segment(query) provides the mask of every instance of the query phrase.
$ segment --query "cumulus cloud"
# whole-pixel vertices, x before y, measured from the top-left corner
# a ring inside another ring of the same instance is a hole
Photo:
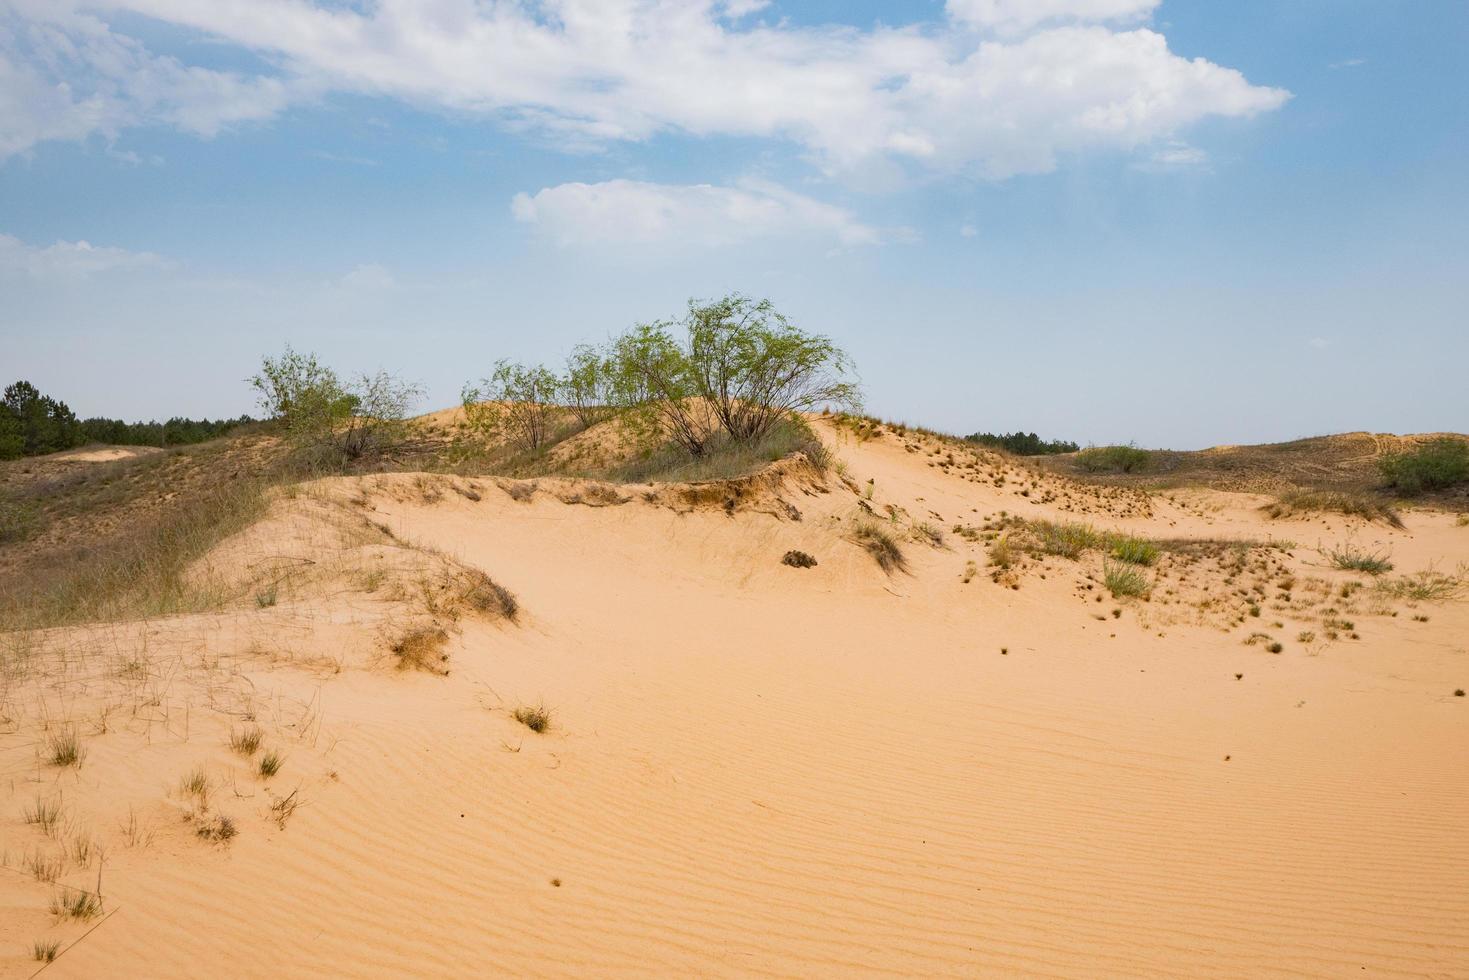
[[[951,0],[947,19],[903,28],[808,27],[741,20],[760,6],[747,0],[436,0],[379,0],[369,5],[296,0],[0,0],[21,12],[9,41],[0,36],[0,99],[0,154],[50,139],[72,139],[142,123],[167,123],[206,135],[238,120],[263,118],[312,93],[363,93],[530,128],[575,147],[646,139],[662,132],[770,138],[791,142],[827,172],[840,173],[894,160],[925,172],[968,173],[994,178],[1052,170],[1064,154],[1097,149],[1132,150],[1209,116],[1244,117],[1279,107],[1289,95],[1251,83],[1233,69],[1172,54],[1163,35],[1134,23],[1157,4],[1148,0]],[[272,66],[270,73],[228,73],[187,66],[155,55],[105,21],[112,12],[140,14],[250,52]]]
[[[96,133],[113,140],[126,127],[162,123],[208,138],[233,123],[271,118],[289,103],[288,85],[280,79],[216,71],[184,64],[173,58],[153,55],[138,40],[113,32],[103,20],[70,9],[63,0],[55,3],[33,0],[0,0],[0,160],[49,140],[79,140]]]
[[[842,246],[874,245],[881,239],[877,231],[861,223],[845,210],[761,181],[744,181],[735,186],[677,185],[621,180],[593,184],[569,183],[515,196],[510,207],[515,218],[562,245],[623,244],[671,244],[706,247],[738,244],[765,238],[806,236],[832,240]]]
[[[135,252],[115,247],[95,246],[84,240],[75,242],[60,241],[50,246],[32,246],[9,234],[0,234],[0,274],[18,275],[40,279],[77,278],[118,271],[171,268],[172,263],[158,255],[147,252]]]

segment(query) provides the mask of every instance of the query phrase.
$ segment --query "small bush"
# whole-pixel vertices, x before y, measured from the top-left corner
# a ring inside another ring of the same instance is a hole
[[[1373,575],[1380,575],[1391,570],[1394,566],[1387,560],[1388,552],[1368,552],[1358,548],[1349,542],[1325,552],[1335,568],[1342,570],[1358,571]]]
[[[817,560],[805,551],[791,550],[785,553],[781,560],[782,564],[797,568],[808,568],[817,566]]]
[[[852,533],[854,540],[869,553],[884,571],[890,573],[895,570],[906,570],[906,560],[896,539],[884,528],[874,523],[861,523],[856,526]]]
[[[522,705],[514,709],[513,716],[516,720],[536,733],[543,733],[548,730],[551,724],[551,713],[542,703],[534,706]]]
[[[443,649],[449,638],[445,630],[434,626],[409,630],[392,645],[392,651],[398,658],[398,670],[421,670],[442,675],[448,673],[443,665],[449,658]]]
[[[1156,545],[1144,539],[1128,536],[1114,540],[1111,550],[1111,556],[1118,560],[1132,564],[1150,566],[1158,560],[1159,550]]]
[[[1128,564],[1114,564],[1109,562],[1104,565],[1104,585],[1114,597],[1134,597],[1146,594],[1150,589],[1150,583],[1147,577],[1140,569]]]
[[[1427,490],[1444,489],[1469,480],[1469,442],[1454,437],[1440,437],[1409,451],[1384,457],[1378,463],[1386,485],[1407,494],[1416,494]]]
[[[516,619],[518,612],[518,601],[513,593],[497,583],[482,572],[472,572],[471,582],[465,594],[465,599],[473,609],[480,612],[500,616],[512,621]]]
[[[1150,462],[1152,453],[1130,444],[1088,448],[1075,455],[1076,466],[1087,472],[1100,473],[1134,473],[1144,471]]]

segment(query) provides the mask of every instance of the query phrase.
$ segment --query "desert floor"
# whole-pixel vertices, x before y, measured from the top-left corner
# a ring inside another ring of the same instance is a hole
[[[278,500],[266,522],[219,548],[198,574],[245,583],[244,600],[217,612],[14,636],[0,707],[0,977],[34,974],[33,942],[60,944],[46,977],[485,975],[1469,975],[1469,697],[1469,595],[1429,602],[1387,593],[1367,575],[1332,569],[1321,552],[1344,542],[1390,551],[1394,577],[1469,563],[1469,529],[1440,511],[1406,511],[1402,530],[1337,516],[1268,521],[1250,494],[1081,487],[1057,476],[949,459],[942,444],[894,431],[870,440],[823,423],[842,475],[779,470],[722,500],[663,490],[404,474],[320,480]],[[1031,556],[1002,571],[987,553],[1011,514],[1206,544],[1165,554],[1149,599],[1114,600],[1101,586],[1103,556]],[[515,618],[452,601],[460,581],[481,571],[519,598]],[[852,536],[861,521],[878,521],[899,536],[907,567],[885,574]],[[56,896],[100,893],[100,914],[77,921],[51,913]],[[514,719],[515,708],[544,704],[552,725],[539,735]],[[425,669],[398,669],[413,635],[434,651]],[[78,737],[81,765],[50,764],[57,738]],[[232,752],[230,734],[259,728],[260,750]],[[238,832],[225,842],[200,836],[224,815]],[[814,569],[782,565],[788,548],[816,556]],[[273,778],[258,773],[265,751],[284,758]]]

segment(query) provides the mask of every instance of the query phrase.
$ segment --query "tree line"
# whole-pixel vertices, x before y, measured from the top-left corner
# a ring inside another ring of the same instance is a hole
[[[1027,433],[1018,431],[1010,434],[976,433],[963,437],[968,441],[1005,450],[1015,455],[1026,456],[1052,455],[1076,452],[1080,449],[1078,443],[1061,440],[1043,441],[1035,432]]]
[[[7,386],[0,402],[0,459],[13,459],[56,452],[94,443],[165,446],[193,444],[219,437],[235,427],[253,421],[247,414],[235,419],[208,420],[174,417],[165,421],[133,422],[99,417],[79,419],[65,402],[42,393],[32,383],[22,380]]]

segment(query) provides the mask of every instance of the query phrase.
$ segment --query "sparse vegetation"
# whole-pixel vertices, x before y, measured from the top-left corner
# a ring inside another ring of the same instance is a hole
[[[876,523],[868,521],[858,523],[851,532],[853,540],[870,554],[884,572],[890,572],[906,570],[906,559],[897,540],[888,530]]]
[[[221,843],[229,841],[238,834],[238,829],[232,818],[225,815],[216,813],[197,820],[195,824],[195,832],[197,837],[212,842]]]
[[[817,560],[807,552],[796,550],[788,550],[781,559],[782,564],[797,568],[810,568],[817,566]]]
[[[392,651],[398,658],[398,670],[420,670],[441,675],[447,672],[444,665],[449,658],[444,648],[450,638],[445,630],[436,626],[411,629],[392,643]]]
[[[1392,570],[1394,566],[1388,559],[1388,551],[1367,552],[1349,541],[1332,548],[1324,553],[1334,567],[1340,570],[1358,571],[1377,576]]]
[[[1465,587],[1467,577],[1462,569],[1455,575],[1445,574],[1431,568],[1423,571],[1390,579],[1380,579],[1375,587],[1379,592],[1392,598],[1413,601],[1446,601],[1459,595]]]
[[[1084,471],[1091,473],[1135,473],[1146,470],[1153,455],[1148,451],[1130,444],[1098,447],[1090,447],[1079,452],[1075,457],[1075,465]]]
[[[357,459],[389,447],[402,439],[409,410],[422,392],[421,387],[380,371],[375,375],[363,374],[344,384],[330,367],[321,364],[314,354],[299,354],[288,346],[280,357],[263,359],[260,373],[248,380],[256,390],[262,407],[301,447],[318,450],[329,449],[348,459]]]
[[[63,807],[59,798],[54,798],[45,799],[38,797],[33,804],[26,807],[23,812],[23,818],[26,824],[37,826],[50,837],[60,818]]]
[[[1404,527],[1400,515],[1390,504],[1368,494],[1326,490],[1294,489],[1279,495],[1275,501],[1262,506],[1261,510],[1273,519],[1283,519],[1302,513],[1329,512],[1358,517],[1371,521],[1379,521],[1397,528]]]
[[[277,586],[271,585],[266,589],[256,592],[255,597],[257,607],[262,608],[272,607],[276,605],[278,597],[278,593]]]
[[[278,752],[272,750],[263,754],[258,763],[257,770],[261,778],[266,779],[274,777],[282,767],[284,759]]]
[[[1147,575],[1131,564],[1106,562],[1103,569],[1104,585],[1114,597],[1135,597],[1147,594],[1151,587]]]
[[[1469,441],[1454,437],[1439,437],[1411,450],[1383,457],[1378,464],[1386,485],[1409,495],[1448,488],[1469,481]]]
[[[59,941],[49,941],[35,940],[32,945],[32,960],[44,963],[51,963],[56,959],[60,946]]]
[[[551,724],[551,711],[543,704],[539,703],[533,706],[529,705],[521,705],[515,708],[513,714],[514,719],[537,734],[543,733],[548,730]]]

